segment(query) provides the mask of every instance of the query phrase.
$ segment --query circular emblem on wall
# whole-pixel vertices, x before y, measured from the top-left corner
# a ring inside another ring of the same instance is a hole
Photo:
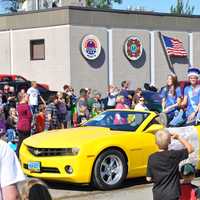
[[[137,60],[141,57],[143,49],[141,42],[137,37],[131,36],[125,41],[124,48],[124,50],[125,54],[128,59],[133,61]]]
[[[81,51],[83,55],[86,59],[93,60],[97,59],[99,56],[101,52],[101,44],[98,38],[94,35],[88,35],[84,37],[81,44]]]

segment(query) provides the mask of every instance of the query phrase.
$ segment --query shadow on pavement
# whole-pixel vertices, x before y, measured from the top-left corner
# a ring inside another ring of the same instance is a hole
[[[46,182],[50,189],[63,190],[80,191],[89,192],[93,191],[97,191],[98,190],[90,185],[87,185],[75,184],[63,182],[58,182],[46,181]],[[123,189],[135,186],[140,186],[146,184],[146,185],[148,184],[145,179],[145,177],[141,177],[143,178],[138,178],[130,179],[126,180],[119,189]]]

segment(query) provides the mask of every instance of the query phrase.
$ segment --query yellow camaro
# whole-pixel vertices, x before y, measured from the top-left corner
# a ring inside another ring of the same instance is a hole
[[[86,184],[93,183],[98,189],[112,189],[120,186],[123,181],[127,178],[145,176],[146,172],[147,162],[149,155],[156,151],[155,138],[153,133],[164,127],[156,120],[157,116],[154,112],[146,111],[145,112],[128,110],[109,110],[104,112],[82,125],[82,127],[69,129],[57,130],[46,132],[32,136],[23,141],[20,151],[20,158],[24,173],[30,176],[50,180],[56,180],[77,183],[82,183]]]

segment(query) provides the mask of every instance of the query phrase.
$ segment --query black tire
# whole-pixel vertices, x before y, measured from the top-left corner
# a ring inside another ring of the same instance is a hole
[[[124,156],[120,151],[113,149],[109,149],[109,150],[102,152],[97,159],[94,165],[92,178],[92,182],[95,187],[102,190],[109,190],[117,188],[119,188],[126,178],[128,169],[127,164],[127,162]],[[105,174],[103,177],[102,173],[105,173],[101,171],[104,169],[105,169],[104,164],[107,160],[108,162],[110,157],[110,161],[111,163],[111,158],[114,158],[115,162],[112,162],[116,164],[115,165],[119,164],[120,167],[117,167],[112,170],[117,169],[120,169],[120,173],[117,173],[120,175],[115,175],[118,174],[114,172],[114,173],[110,171],[107,173],[111,173],[110,177],[111,177],[116,180],[111,183],[106,182],[107,176],[109,179],[109,175]]]

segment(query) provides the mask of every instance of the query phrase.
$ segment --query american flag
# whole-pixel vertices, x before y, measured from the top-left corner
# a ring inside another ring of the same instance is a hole
[[[174,56],[183,57],[187,56],[187,52],[185,50],[183,46],[183,43],[179,40],[175,38],[173,38],[166,36],[162,35],[164,45],[168,55],[170,56]]]

